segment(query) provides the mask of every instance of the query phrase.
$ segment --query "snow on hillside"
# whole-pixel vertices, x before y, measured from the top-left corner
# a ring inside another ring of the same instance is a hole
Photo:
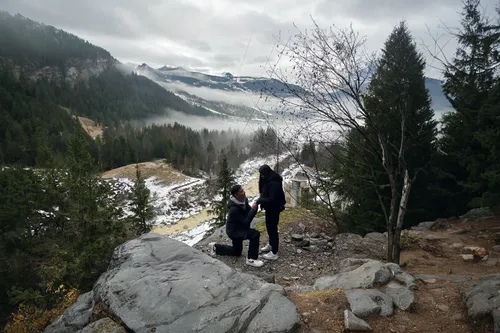
[[[150,177],[145,180],[146,185],[151,192],[152,200],[155,216],[152,222],[154,226],[168,225],[175,224],[181,220],[197,214],[202,210],[209,207],[213,201],[219,198],[211,196],[206,192],[206,180],[199,178],[189,177],[185,180],[167,185],[160,179],[156,177]],[[235,172],[235,179],[238,184],[245,185],[252,179],[257,178],[258,168],[263,164],[267,164],[273,167],[276,161],[276,156],[271,156],[254,158],[246,161],[239,166]],[[134,181],[127,178],[117,178],[115,177],[108,180],[111,182],[114,194],[124,199],[125,203],[123,207],[125,217],[132,215],[130,199]],[[203,223],[199,228],[183,232],[175,237],[191,245],[193,240],[203,236],[208,230],[208,223]],[[287,154],[280,155],[280,161],[287,156]]]
[[[252,180],[258,178],[258,170],[261,165],[267,164],[273,168],[276,162],[276,155],[271,155],[266,157],[259,157],[248,160],[242,163],[235,172],[235,182],[243,186],[247,185]],[[210,224],[211,220],[207,220],[199,225],[198,227],[184,231],[174,236],[174,238],[187,244],[192,246],[202,240],[206,234],[210,229]],[[288,153],[278,156],[281,163],[289,154]],[[256,196],[248,196],[249,202],[251,203],[256,200]],[[216,201],[218,198],[214,198]]]
[[[203,191],[199,191],[205,187],[206,180],[197,178],[190,177],[186,180],[181,182],[177,182],[167,185],[157,177],[150,177],[145,180],[147,188],[150,190],[152,202],[154,208],[155,216],[152,222],[155,226],[160,225],[167,225],[175,223],[182,219],[198,213],[209,205],[211,202],[203,198]],[[110,178],[114,184],[113,188],[116,195],[122,195],[126,198],[131,195],[134,182],[127,178]],[[132,215],[130,200],[126,200],[124,206],[124,216],[128,216]]]

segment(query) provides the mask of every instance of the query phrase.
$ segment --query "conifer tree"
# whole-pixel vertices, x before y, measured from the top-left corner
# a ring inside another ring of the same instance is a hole
[[[132,210],[134,214],[133,219],[133,228],[138,235],[149,232],[152,226],[150,222],[154,215],[152,204],[151,205],[150,191],[147,187],[144,179],[140,171],[138,163],[136,166],[136,178],[133,189]]]
[[[401,22],[393,31],[387,40],[377,65],[377,70],[369,85],[368,91],[364,98],[367,116],[366,123],[358,130],[353,130],[347,141],[342,168],[337,174],[340,182],[336,185],[341,197],[347,204],[347,214],[359,228],[378,229],[383,226],[388,232],[388,260],[398,263],[400,252],[400,236],[407,208],[411,206],[411,192],[418,179],[418,175],[425,171],[435,153],[435,132],[436,123],[433,119],[434,113],[430,106],[430,97],[425,85],[424,69],[425,61],[418,51],[405,23]],[[379,226],[373,224],[374,220],[379,222]]]
[[[470,208],[489,204],[483,200],[483,194],[488,191],[490,181],[494,181],[491,172],[491,163],[495,164],[491,159],[491,146],[484,140],[486,131],[495,123],[499,112],[495,112],[493,90],[499,76],[494,74],[498,63],[499,27],[491,25],[487,18],[481,13],[480,0],[465,0],[463,6],[461,28],[456,37],[459,44],[456,54],[451,63],[447,63],[444,73],[445,80],[444,91],[447,98],[453,106],[454,111],[444,116],[443,121],[442,137],[440,141],[440,150],[444,152],[446,163],[440,166],[443,174],[447,175],[449,186],[456,190],[452,194],[461,209],[458,213],[462,213]]]
[[[219,170],[216,182],[217,194],[222,198],[214,203],[211,210],[209,212],[210,214],[215,215],[215,219],[214,226],[217,227],[224,225],[226,221],[226,217],[228,209],[227,206],[230,196],[230,190],[234,183],[234,174],[233,170],[229,167],[226,153],[222,151],[219,162]]]
[[[216,157],[216,152],[213,144],[212,141],[209,141],[206,150],[207,158],[206,167],[205,167],[207,172],[208,172],[211,174],[213,171],[214,164]]]
[[[107,267],[107,262],[103,260],[111,254],[115,246],[124,240],[124,223],[118,218],[121,214],[121,209],[112,193],[109,183],[101,179],[94,171],[94,162],[88,150],[87,136],[80,124],[75,120],[74,128],[75,132],[69,141],[67,159],[66,172],[61,185],[61,190],[65,193],[64,200],[60,204],[59,212],[64,218],[65,222],[62,228],[68,242],[68,249],[72,254],[74,260],[65,267],[67,274],[66,278],[69,284],[84,288],[88,288]]]

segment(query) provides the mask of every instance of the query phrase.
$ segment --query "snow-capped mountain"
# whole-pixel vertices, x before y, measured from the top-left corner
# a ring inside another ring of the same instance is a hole
[[[262,77],[234,76],[230,73],[223,73],[219,75],[207,74],[186,69],[182,67],[164,66],[156,69],[144,64],[132,67],[134,71],[151,79],[186,100],[194,104],[199,105],[211,111],[216,115],[248,117],[251,113],[255,118],[264,117],[273,113],[273,102],[266,104],[264,97],[278,96],[283,97],[291,97],[293,90],[302,89],[295,85],[288,86],[284,83],[278,80]],[[426,85],[429,90],[436,118],[440,119],[443,113],[450,110],[451,106],[443,94],[441,81],[433,78],[426,78]]]
[[[285,97],[290,95],[290,89],[299,89],[300,87],[293,85],[287,86],[281,81],[274,79],[260,77],[238,76],[234,76],[230,73],[226,72],[219,76],[190,71],[181,67],[174,67],[166,66],[156,69],[151,68],[146,64],[142,64],[136,69],[139,71],[145,70],[154,72],[157,77],[168,82],[177,82],[196,87],[203,87],[220,90],[238,92],[265,93],[271,91],[275,94]]]
[[[266,106],[263,97],[274,95],[282,97],[287,97],[291,95],[291,89],[301,89],[295,85],[287,87],[283,82],[274,79],[243,76],[234,76],[230,73],[224,73],[220,75],[212,75],[188,70],[181,67],[164,66],[156,69],[144,64],[134,67],[130,64],[135,73],[145,76],[182,98],[194,104],[199,105],[211,111],[216,115],[225,116],[247,117],[251,115],[257,119],[262,118],[272,113],[274,104],[270,103]]]

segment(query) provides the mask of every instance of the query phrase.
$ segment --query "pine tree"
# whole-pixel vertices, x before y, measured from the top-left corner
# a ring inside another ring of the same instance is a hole
[[[482,196],[488,189],[488,168],[490,168],[490,149],[481,138],[487,128],[496,121],[497,115],[485,109],[486,104],[491,105],[491,91],[499,77],[495,78],[495,68],[498,61],[498,50],[493,46],[498,44],[498,28],[491,25],[481,12],[479,0],[465,0],[462,15],[462,27],[457,36],[459,45],[452,63],[447,64],[444,74],[445,78],[444,89],[445,94],[455,111],[445,115],[443,119],[442,139],[440,141],[440,149],[446,155],[446,164],[440,166],[441,172],[450,179],[448,187],[455,189],[455,200],[461,208],[461,213],[472,207],[477,207],[487,203],[482,201]]]
[[[140,171],[138,163],[136,166],[136,178],[133,190],[132,209],[133,214],[134,212],[133,221],[133,228],[137,235],[141,235],[150,231],[152,226],[150,222],[154,215],[153,208],[150,197],[150,191],[147,187]]]
[[[212,141],[209,141],[206,149],[207,159],[207,160],[205,168],[209,173],[212,173],[213,171],[214,164],[216,157],[216,152],[213,144]]]
[[[106,260],[112,252],[115,246],[124,240],[124,224],[119,218],[121,214],[121,210],[108,182],[102,180],[94,171],[94,162],[88,150],[88,137],[76,119],[74,126],[75,132],[69,141],[67,158],[66,173],[62,179],[61,190],[65,197],[60,203],[59,212],[63,217],[65,222],[61,227],[61,232],[67,242],[67,252],[61,254],[64,258],[62,262],[66,261],[69,252],[73,256],[72,261],[65,266],[67,273],[66,279],[70,285],[78,286],[85,289],[92,285],[97,277],[107,268]],[[53,260],[61,262],[61,257]]]
[[[406,209],[416,203],[422,205],[421,201],[414,200],[420,196],[415,192],[412,197],[412,188],[419,180],[418,175],[425,171],[435,153],[436,122],[432,119],[434,114],[430,106],[430,97],[425,85],[424,69],[425,61],[418,51],[405,23],[401,22],[393,31],[386,42],[375,73],[364,100],[368,116],[366,123],[361,131],[354,131],[348,139],[339,187],[341,196],[349,202],[347,212],[363,219],[358,224],[366,224],[361,228],[377,228],[370,219],[378,218],[379,229],[383,224],[388,233],[388,260],[398,263],[400,251],[400,236],[405,218]]]
[[[228,163],[230,168],[237,168],[239,164],[240,160],[240,158],[238,150],[234,141],[234,139],[233,138],[230,142],[230,144],[228,150]]]
[[[230,196],[230,190],[234,183],[234,174],[233,170],[229,167],[228,163],[227,156],[223,151],[220,157],[219,166],[219,170],[217,179],[216,183],[217,189],[217,194],[222,198],[214,203],[211,210],[209,210],[209,214],[215,215],[215,221],[213,225],[215,227],[219,227],[225,224],[226,220],[227,210],[228,210],[227,206]]]

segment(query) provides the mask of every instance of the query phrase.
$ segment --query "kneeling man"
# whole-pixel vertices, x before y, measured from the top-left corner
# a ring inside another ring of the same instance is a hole
[[[212,256],[220,255],[241,256],[243,249],[243,240],[249,240],[249,244],[248,255],[246,260],[246,264],[255,267],[262,267],[265,263],[258,259],[260,232],[249,227],[257,211],[257,202],[251,208],[244,190],[240,185],[236,185],[231,188],[231,195],[228,204],[228,213],[226,225],[226,231],[228,236],[232,241],[232,246],[229,245],[217,244],[215,242],[209,243],[209,251]]]

